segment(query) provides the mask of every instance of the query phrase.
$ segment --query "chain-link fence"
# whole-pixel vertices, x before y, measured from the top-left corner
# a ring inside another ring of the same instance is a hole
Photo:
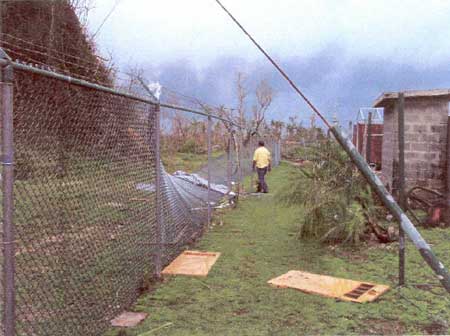
[[[189,244],[202,234],[210,218],[210,211],[230,195],[232,182],[236,182],[250,172],[254,142],[242,147],[239,156],[231,145],[225,155],[214,161],[211,157],[211,144],[209,140],[209,163],[197,175],[167,174],[160,162],[159,105],[153,101],[6,60],[1,61],[2,133],[2,210],[3,252],[2,256],[3,279],[1,283],[4,295],[0,301],[3,316],[1,332],[5,335],[98,335],[108,327],[110,320],[134,302],[149,279],[155,276]],[[274,156],[274,165],[279,163],[279,145],[272,141],[266,141]]]

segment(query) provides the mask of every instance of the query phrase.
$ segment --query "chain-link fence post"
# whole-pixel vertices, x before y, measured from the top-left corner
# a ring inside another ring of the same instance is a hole
[[[13,193],[14,181],[14,154],[13,131],[13,67],[9,64],[1,69],[1,79],[0,84],[2,123],[2,195],[3,201],[2,208],[3,216],[2,220],[3,242],[3,274],[2,283],[3,287],[2,298],[2,334],[5,336],[15,336],[15,264],[14,225],[13,221],[14,205],[14,197]]]
[[[278,160],[278,164],[280,164],[282,159],[282,142],[280,138],[278,141],[278,146],[279,150],[278,155],[279,155]]]
[[[237,193],[238,197],[240,196],[242,180],[242,149],[243,151],[242,138],[241,140],[239,136],[238,139],[238,143],[237,147],[238,151],[237,156],[237,163],[238,167],[237,176],[238,183],[237,184]]]
[[[231,176],[232,172],[231,171],[232,167],[231,164],[231,147],[232,143],[231,138],[231,133],[228,137],[227,144],[227,184],[228,192],[231,192],[232,190]]]
[[[207,173],[208,177],[208,195],[207,193],[208,211],[207,218],[208,228],[211,224],[211,214],[212,210],[211,207],[211,179],[212,149],[211,139],[212,135],[212,120],[211,116],[208,116],[207,125],[207,141],[208,163]]]
[[[278,142],[276,139],[274,144],[275,150],[275,157],[274,162],[275,160],[275,166],[278,166],[279,162],[278,157],[279,157],[279,153]]]
[[[160,105],[158,104],[155,110],[155,123],[154,127],[155,137],[155,167],[156,171],[155,186],[155,193],[156,215],[155,246],[154,257],[155,271],[155,275],[158,279],[161,275],[162,263],[162,191],[161,193],[162,181],[161,177],[162,173],[162,169],[160,153],[160,138],[161,134],[160,121]]]
[[[273,146],[274,148],[274,166],[276,167],[278,164],[278,149],[277,142],[274,142]]]

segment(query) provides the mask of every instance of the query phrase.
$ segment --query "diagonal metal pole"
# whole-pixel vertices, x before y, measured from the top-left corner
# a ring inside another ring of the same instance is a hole
[[[321,119],[334,135],[341,146],[347,153],[373,189],[378,195],[385,206],[395,217],[399,222],[402,228],[412,241],[421,254],[423,258],[435,273],[445,289],[450,293],[450,275],[445,267],[434,254],[430,247],[423,238],[406,215],[386,189],[380,179],[374,173],[364,159],[358,152],[351,141],[343,131],[337,126],[332,126],[321,113],[290,78],[287,74],[271,57],[246,30],[239,22],[223,5],[220,0],[214,0],[219,5],[269,61],[286,80],[294,90]]]
[[[367,164],[362,156],[358,152],[343,130],[338,127],[332,127],[330,130],[335,136],[337,140],[363,175],[369,184],[389,211],[391,212],[398,221],[404,231],[409,237],[419,251],[422,257],[436,274],[445,289],[450,293],[450,276],[446,268],[439,260],[433,252],[430,247],[420,234],[404,212],[395,201],[390,193],[388,192],[379,178]]]

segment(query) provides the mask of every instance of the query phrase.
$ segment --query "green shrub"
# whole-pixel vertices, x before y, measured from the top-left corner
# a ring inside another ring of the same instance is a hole
[[[346,154],[335,142],[329,141],[315,146],[315,150],[308,153],[310,162],[305,166],[294,171],[288,178],[291,186],[290,190],[285,190],[279,195],[281,201],[292,205],[303,205],[305,212],[300,224],[299,237],[315,237],[325,242],[357,244],[369,229],[367,218],[376,218],[379,214],[379,210],[376,206],[370,189],[363,178],[353,166]]]
[[[179,152],[184,153],[204,154],[206,152],[202,145],[198,143],[195,139],[188,139],[185,143],[181,145]]]

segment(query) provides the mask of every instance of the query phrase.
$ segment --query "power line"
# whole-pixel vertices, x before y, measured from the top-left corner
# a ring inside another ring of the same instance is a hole
[[[18,50],[13,50],[3,46],[1,49],[20,56],[24,58],[15,61],[19,64],[23,64],[39,69],[49,70],[54,72],[56,68],[51,66],[27,55],[17,51]],[[76,77],[84,80],[89,81],[95,82],[104,86],[110,86],[110,84],[102,82],[100,79],[86,76],[82,75],[79,73],[75,73],[74,71],[70,71],[61,67],[58,67],[57,70],[63,74],[70,76],[76,76]]]
[[[69,64],[74,66],[80,68],[84,69],[90,72],[98,70],[101,66],[100,62],[96,63],[86,62],[95,66],[93,67],[87,67],[78,63],[76,63],[42,52],[37,50],[33,50],[22,46],[18,47],[10,42],[2,41],[2,43],[10,47],[4,47],[4,49],[8,49],[10,52],[20,54],[21,56],[28,57],[27,55],[16,50],[13,49],[16,48],[16,47],[22,51],[26,52],[27,51],[38,55],[45,56],[54,60],[58,61],[62,64]],[[45,63],[40,62],[40,63],[45,64]]]
[[[331,126],[324,116],[321,113],[313,104],[302,92],[290,78],[286,73],[273,59],[258,43],[247,31],[239,22],[224,6],[219,0],[215,0],[219,6],[223,9],[238,26],[243,32],[253,43],[265,56],[279,72],[288,82],[291,86],[303,99],[325,124],[329,129]]]
[[[81,61],[85,63],[93,64],[97,64],[95,62],[89,61],[84,58],[83,58],[63,52],[54,48],[49,48],[48,46],[44,46],[16,36],[9,34],[1,32],[0,33],[2,36],[16,40],[25,43],[34,47],[40,48],[45,51],[46,55],[50,51],[53,53],[57,53],[64,56],[70,57],[77,60]],[[92,56],[103,61],[110,61],[103,57],[93,54]],[[2,38],[2,42],[4,42],[4,38]]]
[[[228,110],[236,110],[236,109],[223,106],[216,106],[209,103],[204,102],[198,98],[190,96],[163,85],[162,88],[164,90],[171,94],[180,96],[181,97],[185,99],[189,100],[193,103],[201,106],[201,107],[205,106],[209,108],[217,110],[221,110],[222,108]]]
[[[10,42],[3,40],[1,41],[7,46],[2,46],[6,51],[11,52],[24,58],[20,61],[26,62],[27,60],[45,68],[47,67],[52,68],[45,63],[36,59],[33,57],[22,52],[28,52],[42,56],[46,56],[58,61],[62,64],[69,64],[81,69],[87,70],[89,72],[97,70],[101,65],[100,60],[96,63],[83,59],[77,56],[61,52],[55,49],[51,49],[52,55],[48,54],[49,48],[17,37],[9,34],[3,34],[3,35],[29,45],[31,47],[17,46]],[[215,106],[209,103],[204,102],[198,98],[190,96],[163,85],[162,89],[173,96],[181,97],[194,105],[215,110],[221,110],[222,107]],[[132,74],[115,69],[113,77],[117,80],[126,82],[133,78]],[[58,70],[70,75],[75,75],[80,78],[89,80],[93,80],[104,85],[109,86],[110,84],[98,81],[98,79],[85,76],[73,71],[67,71],[62,68],[58,67]],[[75,63],[66,59],[55,56],[53,55],[58,54],[69,57],[87,64],[92,64],[93,67],[88,67],[79,63]],[[223,106],[224,109],[229,110],[233,110],[235,109]],[[36,49],[48,50],[45,52]],[[35,46],[36,50],[30,49]],[[119,75],[124,75],[127,77],[122,77]]]
[[[112,14],[118,5],[120,1],[121,0],[116,0],[116,1],[112,8],[106,16],[100,25],[95,32],[91,37],[92,41],[94,38],[100,31],[103,26]]]

